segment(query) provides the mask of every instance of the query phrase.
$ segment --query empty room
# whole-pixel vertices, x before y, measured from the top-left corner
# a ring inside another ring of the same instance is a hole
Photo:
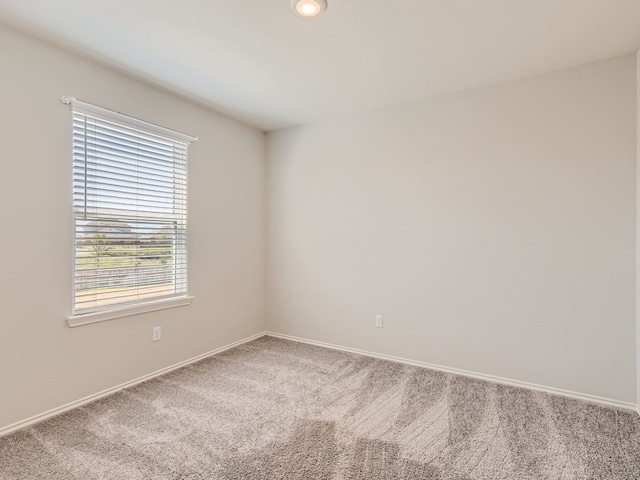
[[[3,93],[0,121],[0,250],[0,480],[256,479],[345,480],[627,480],[640,479],[640,323],[638,319],[638,183],[640,0],[81,0],[1,0],[0,5],[0,83]]]

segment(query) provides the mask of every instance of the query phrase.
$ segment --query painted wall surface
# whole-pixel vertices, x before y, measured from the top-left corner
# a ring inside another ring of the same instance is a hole
[[[636,55],[364,115],[273,132],[267,135],[268,328],[274,332],[631,403],[636,401],[635,342],[635,266]],[[384,314],[384,329],[374,329],[374,314]]]
[[[264,204],[265,144],[264,134],[177,97],[0,26],[0,85],[5,93],[0,114],[0,250],[2,254],[0,278],[0,428],[196,356],[264,330]],[[71,186],[71,110],[58,100],[64,94],[198,137],[190,150],[189,177],[189,271],[190,293],[196,297],[191,306],[136,316],[70,329],[64,320],[71,312],[72,244]],[[152,326],[162,325],[162,341],[151,343]]]

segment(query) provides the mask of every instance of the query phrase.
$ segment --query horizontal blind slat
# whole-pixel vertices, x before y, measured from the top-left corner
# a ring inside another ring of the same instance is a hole
[[[103,152],[99,155],[94,151],[76,151],[75,154],[74,166],[78,168],[97,170],[121,170],[135,172],[141,171],[146,174],[162,177],[172,175],[179,175],[182,173],[177,168],[183,166],[174,161],[172,165],[165,164],[161,162],[154,162],[143,159],[129,159],[109,153]]]

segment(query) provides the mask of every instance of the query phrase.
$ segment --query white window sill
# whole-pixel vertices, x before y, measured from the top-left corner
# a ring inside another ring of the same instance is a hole
[[[190,305],[194,296],[185,296],[183,297],[173,298],[147,302],[146,304],[111,309],[106,311],[69,316],[66,320],[70,327],[76,327],[140,314],[155,311]]]

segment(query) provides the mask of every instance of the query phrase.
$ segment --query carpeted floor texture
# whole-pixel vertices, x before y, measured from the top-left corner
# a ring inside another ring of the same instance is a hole
[[[326,479],[383,480],[501,480],[640,479],[640,417],[635,413],[420,368],[264,336],[259,339],[0,439],[0,480],[36,479],[77,480],[142,479],[205,480],[211,479],[302,480]]]

